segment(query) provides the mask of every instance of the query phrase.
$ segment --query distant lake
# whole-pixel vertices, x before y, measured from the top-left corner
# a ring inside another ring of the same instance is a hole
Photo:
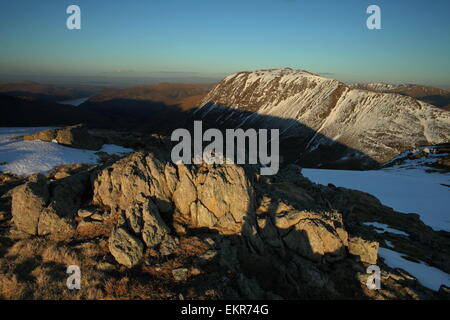
[[[91,97],[87,97],[83,98],[81,98],[70,100],[60,101],[57,103],[62,104],[76,106],[78,106],[88,100]]]

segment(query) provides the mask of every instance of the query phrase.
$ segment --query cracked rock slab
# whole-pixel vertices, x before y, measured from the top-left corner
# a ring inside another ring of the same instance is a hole
[[[142,258],[144,250],[144,246],[141,241],[131,234],[124,227],[119,227],[114,229],[110,237],[109,242],[109,249],[112,255],[113,255],[117,262],[129,268],[135,266]]]

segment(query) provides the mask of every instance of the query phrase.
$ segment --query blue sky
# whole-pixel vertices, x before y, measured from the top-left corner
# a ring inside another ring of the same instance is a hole
[[[127,1],[95,0],[70,0],[8,1],[2,0],[0,14],[0,75],[26,78],[34,76],[45,78],[51,76],[87,77],[91,76],[114,77],[164,76],[170,74],[219,78],[228,73],[245,70],[285,67],[304,69],[348,82],[382,81],[420,83],[450,88],[450,1],[446,0],[341,0],[229,0],[225,1],[209,0],[131,0]],[[382,12],[382,30],[367,30],[366,25],[366,8],[372,4],[380,5]],[[66,25],[66,7],[75,3],[81,7],[82,30],[67,30]]]

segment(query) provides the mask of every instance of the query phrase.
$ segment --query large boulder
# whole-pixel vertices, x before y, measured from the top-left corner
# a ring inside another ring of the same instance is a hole
[[[38,226],[39,218],[42,212],[47,205],[49,200],[49,194],[48,183],[46,179],[43,175],[38,174],[30,177],[26,183],[15,188],[12,193],[12,214],[14,223],[18,230],[22,231],[35,236],[38,232]]]
[[[256,212],[258,229],[257,235],[269,246],[284,254],[286,250],[296,253],[302,257],[315,262],[340,260],[346,256],[346,248],[348,245],[348,234],[344,227],[342,215],[336,212],[332,212],[308,210],[300,210],[279,200],[270,198],[267,196],[262,199],[261,203]],[[258,237],[252,236],[252,243],[260,246],[257,241]],[[247,224],[247,229],[251,227]]]
[[[128,208],[119,219],[117,226],[111,234],[109,241],[109,248],[111,253],[117,262],[130,268],[139,263],[143,255],[145,247],[157,249],[162,256],[169,255],[176,246],[176,242],[170,234],[170,230],[161,217],[157,207],[151,200],[147,200],[145,203],[135,202],[131,205]]]
[[[189,169],[182,165],[178,166],[179,179],[173,197],[178,213],[175,218],[178,222],[183,223],[192,228],[205,228],[214,229],[225,235],[240,234],[243,230],[247,218],[254,216],[255,204],[255,197],[253,188],[243,168],[234,165],[224,166],[203,166],[199,168]]]
[[[48,236],[55,240],[64,240],[69,239],[73,237],[75,232],[75,224],[72,217],[68,217],[60,216],[56,211],[51,208],[46,208],[41,214],[39,218],[38,229],[38,235],[43,236]]]
[[[127,210],[129,206],[136,202],[144,202],[150,198],[154,199],[159,210],[163,212],[169,212],[173,209],[172,202],[172,194],[177,182],[177,176],[175,167],[169,163],[165,163],[152,155],[141,152],[137,152],[119,161],[97,173],[93,178],[93,200],[94,204],[99,205],[106,206],[114,209]]]
[[[313,261],[319,262],[324,258],[330,261],[344,258],[346,254],[346,247],[348,244],[348,237],[347,233],[343,227],[341,215],[334,213],[326,213],[304,212],[293,211],[281,216],[276,216],[276,226],[283,232],[290,231],[282,238],[287,247],[300,255]]]
[[[81,205],[83,196],[88,186],[89,175],[85,173],[81,173],[73,176],[55,181],[50,181],[44,176],[40,174],[30,176],[26,183],[15,188],[12,192],[12,208],[13,222],[18,230],[31,235],[38,235],[47,236],[56,240],[67,240],[73,238],[75,231],[75,215]]]
[[[198,198],[197,205],[197,212],[196,221],[199,227],[207,227],[221,231],[224,234],[240,234],[247,219],[254,216],[255,205],[254,201],[254,191],[249,181],[243,168],[238,166],[227,166],[215,167],[217,168],[210,167],[207,172],[197,177],[196,181]]]
[[[55,140],[57,136],[57,130],[55,129],[46,129],[48,130],[39,131],[39,132],[23,136],[23,140],[39,140],[49,142],[51,142]]]
[[[195,185],[193,181],[194,179],[193,175],[190,170],[183,165],[180,164],[178,167],[178,172],[179,180],[176,186],[173,196],[174,203],[180,213],[184,216],[189,216],[191,212],[191,206],[198,198],[197,194],[197,190]]]
[[[57,130],[56,141],[60,144],[69,146],[75,148],[93,150],[98,150],[103,146],[103,141],[99,138],[90,135],[86,127],[82,125],[76,125]]]
[[[102,139],[91,135],[87,129],[84,125],[76,125],[58,129],[50,129],[38,132],[33,134],[27,135],[22,138],[25,140],[38,140],[50,142],[56,142],[59,144],[79,149],[98,150],[102,147],[103,143]]]
[[[149,200],[144,203],[135,203],[126,210],[124,223],[128,224],[131,230],[143,240],[147,247],[153,248],[165,241],[171,241],[170,230],[160,216],[157,206],[150,200]]]

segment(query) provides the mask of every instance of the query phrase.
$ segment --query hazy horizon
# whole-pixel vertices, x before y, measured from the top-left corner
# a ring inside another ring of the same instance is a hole
[[[3,3],[0,15],[2,50],[0,54],[0,81],[7,82],[24,80],[63,85],[97,85],[128,86],[161,82],[215,82],[234,72],[287,67],[306,70],[348,83],[384,82],[397,84],[410,83],[450,88],[450,42],[446,41],[450,27],[450,21],[446,16],[450,9],[450,1],[434,0],[432,4],[424,0],[372,1],[351,0],[343,2],[283,0],[209,2],[200,0],[193,3],[178,0],[158,1],[137,0],[130,3],[119,3],[102,0],[92,1],[42,1],[30,3],[19,0]],[[382,30],[370,30],[366,27],[367,7],[375,3],[381,8]],[[81,9],[81,30],[68,30],[66,26],[67,6],[77,4]]]
[[[152,76],[130,77],[106,76],[69,76],[71,75],[61,76],[19,75],[6,75],[0,74],[0,83],[6,83],[33,82],[41,84],[51,85],[63,87],[81,87],[118,88],[119,89],[145,85],[150,85],[162,83],[190,83],[194,84],[199,83],[217,83],[224,79],[226,76],[236,72],[231,72],[227,74],[212,76],[205,75],[191,76],[182,76],[174,77],[168,76],[164,77]],[[317,74],[326,78],[330,78],[335,79],[349,85],[354,84],[361,84],[377,82],[382,83],[386,83],[398,85],[405,84],[409,84],[429,86],[445,89],[450,89],[450,85],[435,85],[418,82],[390,82],[381,80],[377,81],[345,81],[332,74],[324,73],[318,73],[307,70],[308,71]],[[253,71],[251,70],[240,70],[243,71]]]
[[[0,74],[0,83],[12,83],[28,81],[44,84],[59,86],[82,86],[124,88],[136,86],[156,84],[165,82],[172,83],[213,83],[218,82],[226,76],[217,76],[187,75],[173,75],[159,76],[156,74],[145,76],[146,75],[131,77],[133,76],[110,76],[106,75],[90,76],[50,75],[43,76],[39,75],[34,75]]]

